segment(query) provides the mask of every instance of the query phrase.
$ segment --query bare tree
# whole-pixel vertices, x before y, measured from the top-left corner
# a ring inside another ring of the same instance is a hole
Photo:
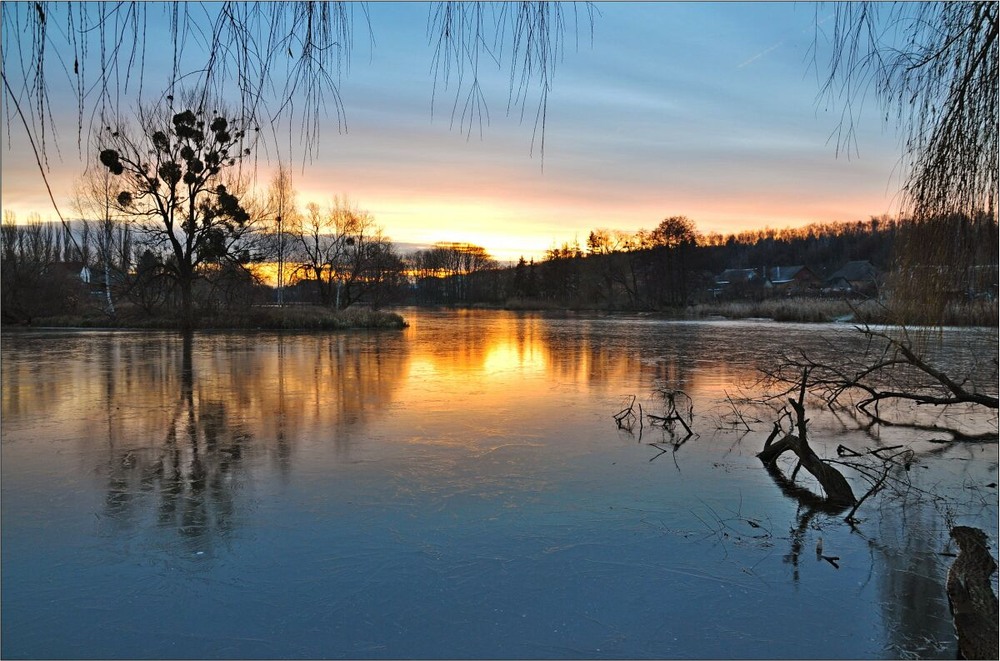
[[[301,226],[296,200],[297,193],[294,188],[291,171],[285,164],[279,164],[278,170],[271,182],[265,211],[269,233],[272,240],[270,248],[277,259],[277,301],[280,307],[284,302],[284,294],[286,262],[288,251],[289,229]]]
[[[336,197],[325,212],[315,203],[308,204],[306,214],[297,220],[291,231],[297,248],[298,272],[307,272],[315,285],[319,301],[325,305],[332,305],[338,309],[345,309],[355,302],[365,288],[365,278],[372,257],[379,254],[378,246],[385,242],[382,233],[369,213],[358,208],[346,198]]]
[[[116,203],[116,198],[119,188],[114,176],[107,168],[89,168],[78,181],[74,197],[74,206],[83,219],[90,218],[96,222],[97,259],[102,270],[107,314],[113,318],[116,314],[112,291],[113,281],[127,274],[131,259],[131,226],[122,218]],[[83,224],[85,239],[89,234],[89,224]],[[88,244],[90,240],[82,240],[82,244]]]
[[[314,202],[307,205],[307,212],[292,229],[297,245],[297,260],[301,264],[296,268],[297,273],[309,272],[315,284],[318,299],[324,304],[330,304],[330,287],[333,281],[333,264],[337,263],[345,248],[346,237],[337,234],[333,225],[334,219],[332,214],[324,214],[319,205]]]
[[[867,346],[857,347],[855,342],[830,342],[826,348],[810,352],[789,350],[781,358],[762,368],[764,378],[757,385],[767,394],[758,402],[778,412],[776,421],[758,456],[781,490],[807,506],[836,514],[849,510],[843,519],[853,526],[859,522],[855,514],[870,497],[884,491],[899,499],[914,493],[938,499],[945,496],[934,489],[924,490],[910,480],[911,466],[944,445],[959,442],[997,443],[996,361],[991,370],[976,355],[968,357],[962,368],[951,354],[952,368],[965,374],[959,381],[943,371],[925,335],[910,336],[905,330],[858,328],[867,338]],[[875,440],[875,447],[860,450],[838,445],[835,457],[820,458],[809,444],[809,420],[806,415],[807,400],[823,405],[842,421],[853,418]],[[880,430],[889,426],[911,431],[913,440],[930,441],[931,449],[922,449],[907,442],[889,445],[881,441]],[[821,486],[825,496],[820,499],[808,486],[795,483],[800,468],[805,468]],[[858,497],[840,470],[846,469],[869,487]],[[793,452],[797,460],[789,476],[784,473],[777,462],[785,452]]]
[[[340,271],[336,274],[337,288],[334,304],[339,309],[345,309],[361,300],[365,296],[375,292],[384,285],[388,286],[390,279],[394,278],[398,260],[391,242],[384,234],[382,229],[367,211],[360,212],[354,211],[353,221],[348,225],[353,234],[349,239]]]
[[[363,277],[359,280],[365,287],[364,293],[369,297],[373,308],[378,309],[383,305],[399,298],[402,294],[405,286],[408,282],[406,264],[389,238],[382,236],[380,229],[368,244]]]

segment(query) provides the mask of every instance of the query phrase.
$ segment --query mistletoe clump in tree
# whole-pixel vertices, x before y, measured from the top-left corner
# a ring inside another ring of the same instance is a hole
[[[181,322],[185,330],[194,327],[193,286],[204,264],[244,263],[249,259],[243,241],[250,229],[251,217],[232,188],[237,178],[239,162],[252,152],[244,145],[246,132],[220,113],[206,123],[203,112],[188,109],[175,114],[167,121],[162,118],[139,122],[143,131],[138,139],[131,137],[125,129],[106,127],[100,137],[100,162],[113,175],[121,178],[124,185],[114,198],[115,205],[138,225],[151,244],[167,254],[164,272],[177,285],[181,300]]]

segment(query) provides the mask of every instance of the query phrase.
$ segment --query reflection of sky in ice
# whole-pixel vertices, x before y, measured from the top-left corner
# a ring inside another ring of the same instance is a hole
[[[946,534],[943,514],[933,507],[871,506],[858,534],[821,515],[809,519],[773,485],[755,457],[767,430],[746,436],[718,430],[719,402],[747,376],[751,359],[780,342],[815,343],[851,330],[826,326],[697,323],[605,318],[551,318],[499,312],[412,313],[406,332],[375,334],[202,334],[195,338],[186,364],[181,340],[167,333],[54,333],[3,336],[3,656],[455,657],[873,657],[918,650],[922,656],[954,656],[944,585]],[[959,521],[995,526],[996,502],[965,487],[997,480],[995,449],[962,448],[914,468],[917,487],[948,489]],[[642,441],[616,430],[611,416],[633,392],[652,413],[651,384],[658,380],[682,387],[694,397],[696,438],[664,456],[648,445],[659,433],[646,427]],[[830,456],[838,443],[871,443],[817,417],[817,450]],[[822,534],[826,554],[839,556],[840,570],[816,558],[813,547]]]

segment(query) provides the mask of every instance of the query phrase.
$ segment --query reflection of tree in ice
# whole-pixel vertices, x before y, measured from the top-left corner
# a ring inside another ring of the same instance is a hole
[[[235,491],[244,480],[246,471],[243,461],[254,437],[243,425],[229,418],[224,401],[203,399],[194,397],[194,374],[191,361],[191,339],[184,338],[179,397],[170,417],[163,441],[158,446],[112,450],[108,471],[108,480],[104,514],[120,524],[133,525],[147,507],[155,508],[155,525],[161,528],[175,530],[196,550],[204,550],[216,536],[225,538],[232,532],[236,521]]]
[[[955,646],[955,633],[948,607],[945,585],[945,576],[951,560],[948,556],[948,537],[929,501],[916,495],[895,506],[883,507],[879,512],[881,526],[879,540],[870,540],[869,545],[878,568],[877,577],[881,606],[887,623],[888,655],[903,658],[944,658]],[[953,650],[948,658],[955,658]]]
[[[149,337],[138,340],[109,334],[98,338],[90,348],[87,368],[65,382],[65,390],[51,398],[64,397],[71,390],[93,410],[98,406],[102,414],[84,420],[76,436],[108,444],[98,474],[105,476],[102,518],[110,533],[128,540],[128,535],[168,535],[196,553],[233,534],[247,508],[246,496],[253,482],[272,472],[285,482],[294,478],[295,453],[302,443],[327,445],[338,459],[349,460],[355,444],[365,439],[356,432],[375,415],[381,415],[404,376],[409,354],[406,350],[381,351],[378,340],[362,335],[320,335],[248,337],[240,334]]]

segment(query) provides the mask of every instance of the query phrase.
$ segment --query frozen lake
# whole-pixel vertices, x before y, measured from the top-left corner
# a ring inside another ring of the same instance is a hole
[[[40,331],[3,334],[2,343],[2,657],[7,658],[646,658],[954,658],[956,648],[943,580],[951,560],[948,524],[978,525],[997,538],[997,446],[966,444],[923,454],[913,470],[914,489],[946,494],[946,499],[872,500],[856,532],[835,516],[809,514],[781,493],[755,456],[771,428],[764,420],[749,434],[729,422],[727,397],[754,378],[754,362],[779,347],[862,341],[849,326],[729,322],[671,322],[644,318],[402,310],[411,326],[404,331],[371,333],[200,333],[189,339],[163,332]],[[646,428],[641,439],[617,429],[612,417],[634,393],[648,412],[657,413],[656,385],[682,389],[693,398],[695,438],[667,454],[650,445],[664,433]],[[996,334],[964,330],[940,334],[946,361],[990,361],[996,357]],[[817,414],[811,438],[819,456],[832,457],[837,444],[870,448],[879,440]],[[819,536],[839,567],[816,557]],[[885,442],[920,440],[896,429]]]

